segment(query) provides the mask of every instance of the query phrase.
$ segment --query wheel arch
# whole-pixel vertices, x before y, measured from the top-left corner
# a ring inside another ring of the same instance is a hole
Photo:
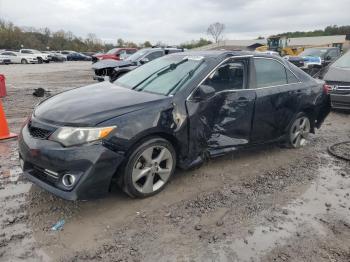
[[[306,106],[308,107],[303,108],[300,112],[304,113],[309,119],[310,120],[311,128],[310,132],[313,133],[315,133],[315,125],[316,117],[316,113],[314,108],[310,106]]]
[[[119,172],[123,172],[123,169],[126,162],[131,153],[140,145],[146,141],[153,138],[158,138],[156,137],[162,138],[168,141],[173,147],[175,151],[176,155],[176,163],[178,163],[180,151],[179,144],[179,142],[174,135],[167,133],[168,132],[155,131],[155,132],[144,134],[133,141],[129,148],[125,153],[125,158],[123,162],[119,165],[114,174],[110,183],[110,191],[112,187],[114,182],[117,182],[117,184],[121,185],[122,181],[122,176]]]

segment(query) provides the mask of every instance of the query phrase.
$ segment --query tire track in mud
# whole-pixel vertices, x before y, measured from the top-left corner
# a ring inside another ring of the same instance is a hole
[[[252,180],[243,181],[239,184],[227,185],[220,189],[213,192],[200,194],[195,199],[186,201],[158,210],[156,214],[140,214],[122,229],[113,230],[113,241],[108,241],[94,251],[85,250],[77,253],[71,257],[62,259],[62,261],[98,260],[103,261],[179,261],[271,261],[275,259],[283,261],[298,257],[298,250],[295,245],[299,244],[302,238],[307,245],[307,235],[312,236],[316,247],[323,246],[322,251],[315,256],[315,261],[325,256],[333,257],[334,249],[338,255],[337,261],[349,261],[350,251],[346,249],[344,245],[336,248],[323,243],[320,221],[327,211],[327,198],[320,200],[322,207],[312,210],[312,206],[314,202],[318,204],[314,199],[299,197],[312,188],[325,185],[315,185],[321,180],[334,179],[328,175],[338,176],[334,184],[349,178],[340,174],[350,174],[350,167],[348,163],[335,160],[328,156],[322,147],[315,152],[285,167],[281,167],[258,176]],[[349,199],[345,192],[350,190],[350,185],[346,184],[338,189],[344,194],[333,200],[338,201],[344,197],[346,203]],[[279,243],[282,247],[284,243],[294,246],[283,252],[283,247],[279,252]],[[350,216],[349,206],[337,206]],[[340,219],[338,225],[350,223]],[[300,260],[308,253],[306,251],[299,256]],[[337,236],[328,235],[330,239],[337,239]],[[264,253],[271,253],[264,257]],[[311,211],[307,212],[310,207]]]

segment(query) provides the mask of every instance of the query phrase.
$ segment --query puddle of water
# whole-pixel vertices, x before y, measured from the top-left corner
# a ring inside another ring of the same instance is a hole
[[[297,235],[299,225],[304,224],[310,225],[318,234],[323,235],[328,234],[319,219],[326,215],[329,212],[336,213],[338,217],[349,218],[348,213],[348,209],[349,197],[344,198],[345,194],[350,191],[350,181],[337,174],[338,167],[324,167],[319,169],[319,177],[307,190],[301,197],[295,200],[283,209],[287,210],[286,215],[278,214],[285,217],[282,222],[278,221],[271,227],[267,227],[263,225],[256,226],[253,234],[244,239],[240,239],[230,242],[222,247],[216,246],[216,251],[220,250],[218,255],[221,257],[222,261],[226,261],[228,257],[227,250],[234,251],[235,258],[239,261],[256,261],[255,259],[268,251],[277,245],[283,245],[287,239]],[[326,202],[328,207],[327,211]]]

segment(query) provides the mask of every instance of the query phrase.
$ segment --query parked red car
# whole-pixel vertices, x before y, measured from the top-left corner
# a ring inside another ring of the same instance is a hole
[[[106,59],[123,60],[129,56],[137,51],[137,49],[135,48],[113,48],[106,53],[104,54],[97,54],[93,56],[92,55],[92,59],[93,63],[97,62],[97,61]]]

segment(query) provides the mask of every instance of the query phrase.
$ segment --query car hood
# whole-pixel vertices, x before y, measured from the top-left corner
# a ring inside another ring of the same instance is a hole
[[[117,86],[107,81],[105,82],[91,85],[64,92],[47,99],[37,106],[34,112],[34,117],[42,121],[58,125],[73,126],[94,126],[100,123],[115,117],[135,111],[143,109],[151,104],[155,101],[160,101],[170,98],[160,95],[143,92],[140,92]]]
[[[324,76],[324,80],[328,81],[343,82],[350,82],[350,68],[342,68],[330,66],[328,70]]]
[[[124,60],[119,60],[108,59],[104,60],[101,60],[93,64],[92,67],[93,70],[97,70],[105,68],[113,68],[123,66],[128,66],[132,65],[132,61]]]

